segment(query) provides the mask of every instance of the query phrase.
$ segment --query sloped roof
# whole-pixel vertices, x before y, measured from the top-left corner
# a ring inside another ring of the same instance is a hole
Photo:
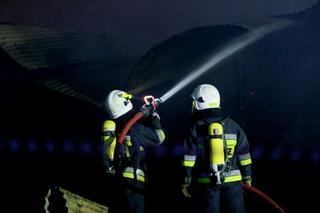
[[[1,75],[5,77],[8,76],[22,76],[29,81],[56,91],[65,95],[79,99],[99,107],[101,107],[107,91],[111,88],[118,88],[126,83],[128,74],[135,61],[152,45],[144,42],[131,41],[111,35],[81,33],[68,30],[60,30],[30,26],[22,26],[10,24],[0,23],[0,50],[5,56],[11,58],[0,61],[2,68],[5,61],[11,61],[11,66],[7,65]],[[17,73],[16,64],[21,67],[19,75]]]
[[[28,70],[61,66],[67,64],[88,63],[88,62],[111,61],[113,62],[126,60],[128,58],[141,54],[147,47],[142,43],[120,39],[110,35],[100,35],[80,33],[72,31],[60,31],[52,29],[28,26],[21,26],[6,24],[0,24],[0,48],[7,52],[11,57]]]
[[[308,8],[304,10],[297,12],[275,16],[277,18],[281,18],[293,20],[298,21],[300,21],[312,23],[320,23],[320,1],[317,1],[315,4]]]

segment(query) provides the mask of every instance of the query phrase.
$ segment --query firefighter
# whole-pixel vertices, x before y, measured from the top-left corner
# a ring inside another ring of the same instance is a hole
[[[228,116],[225,115],[220,107],[220,94],[216,87],[209,84],[202,84],[195,88],[191,96],[193,100],[192,109],[189,125],[184,141],[184,154],[182,163],[184,174],[182,188],[182,192],[185,197],[191,197],[197,212],[205,212],[216,213],[220,212],[237,213],[241,213],[245,212],[244,196],[242,183],[251,185],[251,160],[248,141],[244,132],[238,124]]]
[[[147,168],[146,155],[148,150],[158,146],[165,140],[165,134],[161,127],[160,118],[159,114],[149,105],[144,107],[145,117],[131,127],[126,136],[122,144],[117,143],[117,137],[127,122],[132,117],[133,105],[131,101],[132,95],[120,90],[112,90],[107,96],[105,103],[106,108],[109,118],[103,122],[104,163],[107,175],[113,177],[117,187],[114,196],[115,202],[111,203],[111,212],[121,212],[140,213],[144,212],[145,201],[144,200],[145,187],[147,179]]]

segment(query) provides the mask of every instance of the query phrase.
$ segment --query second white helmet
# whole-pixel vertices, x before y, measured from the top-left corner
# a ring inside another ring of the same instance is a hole
[[[112,90],[107,96],[105,103],[106,109],[111,119],[115,119],[125,114],[130,111],[133,107],[133,106],[130,100],[132,97],[132,95],[120,90]]]
[[[216,87],[213,86],[209,84],[202,84],[195,88],[191,96],[193,99],[193,106],[198,110],[200,110],[212,108],[220,108],[220,96],[219,92]]]

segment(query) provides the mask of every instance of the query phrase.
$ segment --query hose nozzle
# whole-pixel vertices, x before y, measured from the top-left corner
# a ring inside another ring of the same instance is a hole
[[[163,103],[161,99],[159,98],[155,98],[154,101],[157,107],[158,107],[159,104]]]
[[[147,116],[148,116],[154,112],[157,108],[160,103],[162,103],[161,99],[157,98],[152,97],[154,96],[149,95],[147,96],[145,96],[144,99],[145,104],[142,106],[141,110],[147,118]]]

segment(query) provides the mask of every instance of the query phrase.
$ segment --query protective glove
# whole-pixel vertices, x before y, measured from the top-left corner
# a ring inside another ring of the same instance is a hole
[[[144,104],[140,110],[141,111],[142,111],[145,117],[149,117],[155,109],[153,105],[150,103],[146,103],[148,104]]]
[[[155,111],[151,114],[150,119],[150,125],[155,129],[159,129],[163,128],[161,126],[160,118],[159,114]]]
[[[111,166],[107,168],[106,171],[107,175],[110,176],[114,176],[115,172],[115,170],[113,166]]]
[[[108,159],[107,159],[104,164],[105,164],[105,168],[106,168],[105,170],[107,177],[111,177],[115,175],[115,169],[114,162],[112,160]]]
[[[191,196],[191,194],[189,192],[189,186],[191,185],[187,184],[182,184],[182,189],[181,187],[182,193],[186,198],[190,198]]]
[[[251,186],[252,180],[251,176],[244,176],[242,179],[244,183],[245,184]]]
[[[189,189],[191,182],[191,177],[185,177],[185,182],[186,183],[182,184],[181,189],[182,193],[186,198],[190,198],[191,196],[190,192],[189,194]]]

